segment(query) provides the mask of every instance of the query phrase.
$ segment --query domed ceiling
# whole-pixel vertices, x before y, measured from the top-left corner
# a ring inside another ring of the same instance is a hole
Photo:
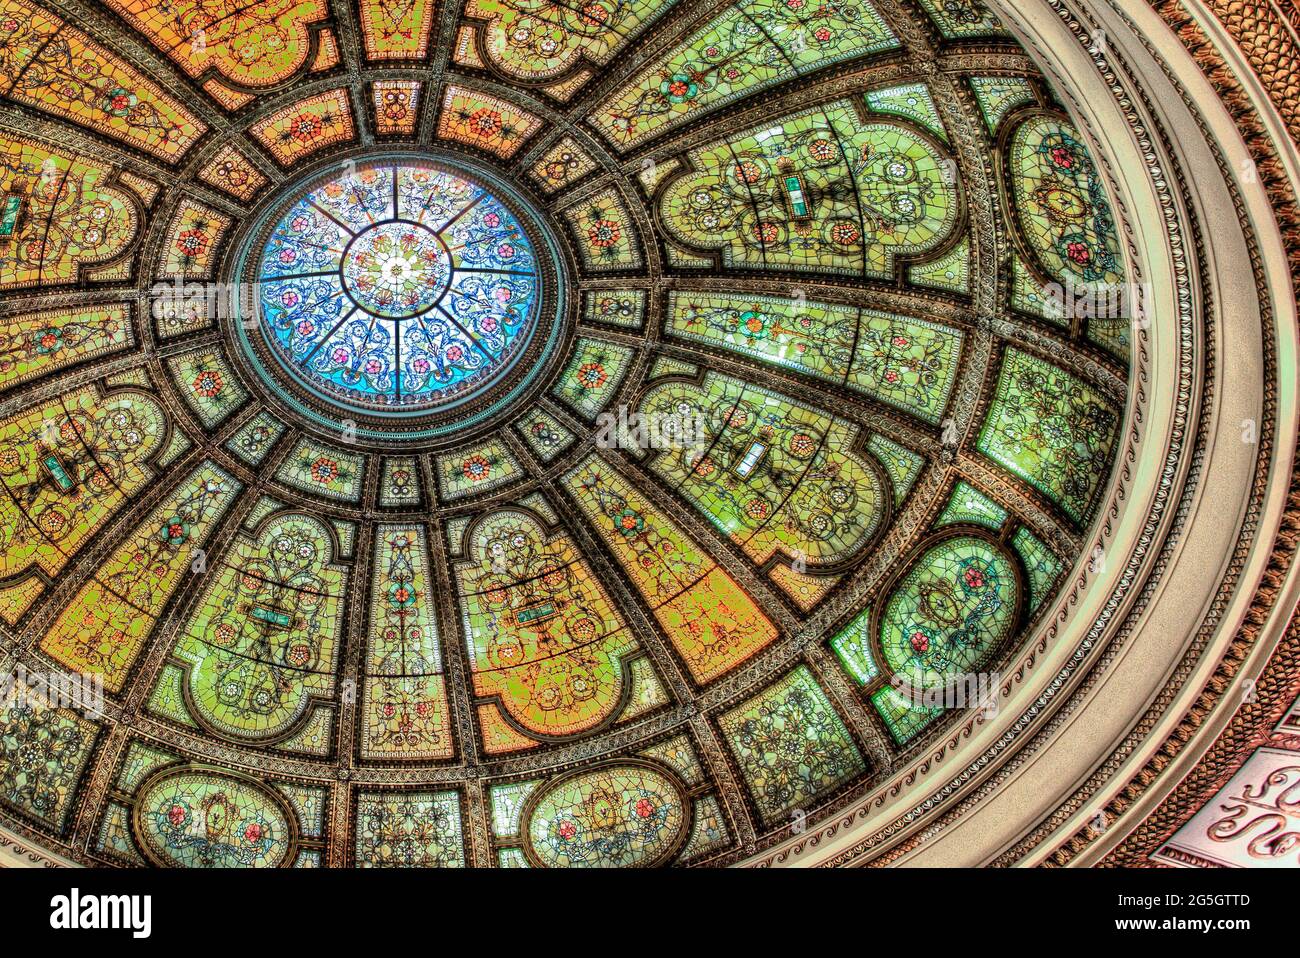
[[[1189,353],[1214,337],[1204,311],[1234,295],[1197,272],[1200,222],[1157,153],[1170,143],[1156,125],[1134,134],[1102,109],[1135,109],[1120,79],[1074,88],[1062,58],[1097,54],[1088,23],[1043,3],[1035,21],[1079,36],[1056,47],[1024,29],[1034,13],[1000,16],[971,0],[265,0],[0,0],[0,662],[26,676],[0,704],[0,835],[32,860],[123,866],[650,866],[782,861],[874,833],[846,858],[898,857],[927,839],[890,845],[923,816],[893,808],[954,809],[991,754],[1001,763],[1047,724],[1046,698],[1100,667],[1127,615],[1146,609],[1162,533],[1126,532],[1134,510],[1169,511],[1196,460],[1186,408],[1213,361]],[[1178,826],[1173,821],[1134,856],[1165,847]],[[1266,409],[1255,442],[1273,442]]]

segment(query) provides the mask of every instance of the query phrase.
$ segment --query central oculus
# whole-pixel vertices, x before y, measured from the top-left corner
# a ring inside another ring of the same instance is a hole
[[[345,406],[367,412],[417,412],[458,404],[501,378],[526,346],[536,324],[542,293],[533,240],[516,209],[471,175],[438,163],[404,159],[353,164],[317,179],[284,205],[262,249],[258,271],[260,319],[266,340],[282,365],[313,393]]]
[[[428,312],[445,296],[452,276],[451,255],[440,235],[424,226],[397,221],[381,222],[361,232],[349,245],[343,261],[342,282],[352,302],[361,310],[371,315],[395,319],[411,319]]]

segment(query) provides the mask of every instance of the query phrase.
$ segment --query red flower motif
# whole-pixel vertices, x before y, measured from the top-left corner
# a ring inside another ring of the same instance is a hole
[[[167,816],[170,823],[173,827],[179,827],[184,821],[186,817],[186,809],[179,804],[175,804],[168,809]]]
[[[462,472],[465,478],[473,482],[483,481],[489,477],[491,471],[490,464],[483,456],[475,455],[465,460],[462,465]]]
[[[655,810],[653,802],[646,798],[641,798],[635,804],[635,811],[639,818],[647,818],[651,816]]]
[[[559,824],[557,831],[561,839],[565,841],[570,841],[577,835],[577,826],[570,820],[565,820]]]
[[[964,579],[967,585],[973,589],[980,589],[985,586],[986,580],[983,571],[973,566],[967,568],[964,573]]]
[[[206,398],[213,398],[221,392],[223,387],[223,379],[217,371],[202,371],[193,382],[193,388],[196,394]]]
[[[487,137],[493,136],[499,133],[503,126],[502,118],[500,113],[489,108],[484,107],[475,111],[469,118],[468,124],[471,132],[478,136]]]
[[[250,823],[246,828],[244,834],[245,840],[250,843],[257,843],[261,841],[263,834],[263,830],[261,825],[257,823]]]
[[[929,638],[922,631],[915,631],[910,638],[910,643],[914,651],[919,654],[923,654],[928,650],[929,644]]]
[[[833,241],[841,245],[849,245],[857,241],[860,235],[858,228],[854,224],[843,222],[833,224],[831,231],[831,237]]]
[[[582,19],[585,25],[592,26],[599,26],[605,23],[609,17],[609,11],[605,7],[598,3],[593,2],[585,5],[582,11]]]
[[[290,128],[293,138],[304,143],[320,134],[322,127],[322,122],[319,117],[309,114],[302,114],[293,120]]]
[[[200,255],[207,249],[210,239],[204,231],[197,229],[191,229],[181,233],[176,240],[175,247],[183,256],[194,257]]]
[[[1064,169],[1073,169],[1075,164],[1075,157],[1071,150],[1063,146],[1054,147],[1050,152],[1050,156],[1052,161],[1055,165]]]
[[[614,246],[621,237],[621,227],[616,221],[608,220],[599,220],[589,228],[588,235],[592,245],[599,248],[608,248]]]
[[[1070,260],[1081,265],[1087,265],[1091,260],[1092,256],[1091,251],[1086,244],[1079,242],[1072,242],[1067,245],[1067,255]]]
[[[320,457],[311,466],[311,475],[318,483],[327,484],[338,477],[338,463],[326,457]]]
[[[586,363],[578,370],[577,375],[578,382],[583,389],[597,389],[606,382],[608,377],[604,368],[600,363]]]

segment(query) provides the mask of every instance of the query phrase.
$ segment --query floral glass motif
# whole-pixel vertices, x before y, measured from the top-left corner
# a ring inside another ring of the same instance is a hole
[[[337,174],[311,188],[279,218],[261,254],[263,332],[277,356],[303,383],[331,400],[362,409],[403,412],[427,410],[463,400],[503,376],[526,345],[534,328],[542,292],[532,240],[514,212],[490,191],[465,175],[429,163],[405,160],[360,164],[354,173]]]
[[[169,599],[191,570],[196,551],[203,547],[239,491],[239,483],[208,462],[201,463],[171,495],[161,501],[101,564],[59,616],[41,641],[41,650],[72,671],[102,673],[107,691],[120,692],[136,659],[149,639]]]
[[[6,698],[0,698],[0,802],[61,831],[70,810],[72,799],[98,734],[98,727],[72,710],[52,707],[29,689],[21,691],[15,682]]]
[[[589,119],[619,147],[634,145],[746,95],[840,61],[897,47],[897,39],[878,12],[865,0],[738,0],[682,44],[616,91]]]
[[[306,63],[310,47],[311,25],[327,17],[326,0],[262,0],[256,4],[241,0],[170,0],[161,4],[153,0],[106,0],[107,4],[150,39],[191,76],[199,77],[211,69],[244,87],[263,88],[277,84],[297,73]]]
[[[719,724],[763,821],[771,825],[865,770],[866,764],[853,739],[814,676],[803,665],[761,693],[721,716]]]
[[[625,691],[621,661],[637,648],[636,640],[585,559],[580,556],[572,540],[561,532],[550,536],[531,515],[514,511],[498,511],[479,521],[468,544],[469,558],[457,571],[474,686],[481,699],[492,699],[513,727],[532,737],[569,736],[596,728],[613,717]]]
[[[411,136],[418,125],[421,86],[418,82],[391,80],[375,82],[371,87],[378,134]]]
[[[1036,116],[1019,125],[1011,141],[1009,163],[1009,185],[1024,236],[1049,276],[1060,282],[1071,282],[1080,286],[1103,284],[1113,287],[1125,281],[1119,237],[1103,181],[1077,131],[1069,123],[1052,116]]]
[[[543,867],[643,867],[659,863],[674,851],[684,835],[689,814],[678,786],[663,773],[645,764],[599,768],[565,779],[539,792],[522,832],[534,860]]]
[[[714,346],[853,388],[935,424],[940,420],[955,381],[963,337],[958,330],[915,319],[855,307],[766,296],[702,293],[685,294],[674,291],[669,295],[669,332],[675,336]]]
[[[170,162],[178,160],[207,129],[205,124],[135,68],[41,6],[21,0],[0,0],[0,88],[6,97],[104,133]]]
[[[452,754],[450,719],[440,657],[436,610],[430,572],[426,535],[421,525],[383,525],[377,529],[363,695],[362,753],[365,758],[411,760],[446,758]]]
[[[0,133],[0,191],[9,214],[0,223],[6,242],[0,249],[0,289],[72,282],[96,265],[112,263],[127,253],[136,237],[140,218],[135,205],[123,190],[108,186],[116,172],[107,165],[35,142]]]
[[[673,4],[674,0],[590,0],[582,3],[560,2],[556,0],[468,0],[465,13],[469,18],[485,20],[485,47],[488,61],[498,72],[533,82],[560,78],[584,58],[600,64],[607,63],[618,50]]]
[[[354,124],[350,100],[347,89],[335,89],[311,96],[281,109],[248,128],[251,135],[264,145],[282,165],[289,166],[295,161],[327,146],[352,139],[354,135]]]
[[[887,505],[883,477],[864,456],[854,453],[856,428],[846,422],[739,380],[710,372],[701,385],[673,381],[651,388],[639,408],[646,421],[666,423],[691,421],[703,424],[704,439],[659,452],[652,464],[654,472],[746,551],[755,563],[764,563],[778,552],[807,564],[828,564],[846,560],[865,548],[883,521]]]
[[[201,769],[181,768],[148,782],[138,795],[135,819],[136,840],[154,862],[167,867],[200,868],[266,868],[280,865],[290,854],[290,812],[283,801],[258,782]]]
[[[1052,499],[1075,521],[1082,522],[1108,469],[1120,419],[1112,405],[1095,389],[1073,375],[1037,357],[1015,349],[1007,349],[995,396],[977,444],[981,451]]]
[[[126,304],[115,303],[101,306],[46,310],[7,317],[0,321],[0,389],[6,389],[20,383],[91,358],[122,350],[131,343],[133,337]]]
[[[358,6],[367,59],[380,61],[398,59],[416,60],[424,57],[427,52],[437,0],[361,0]]]
[[[382,792],[364,792],[357,798],[355,844],[356,864],[361,867],[464,867],[464,852],[459,798],[455,792],[428,793]]]
[[[8,579],[36,566],[49,576],[56,575],[126,502],[141,491],[155,474],[147,464],[158,454],[168,430],[168,418],[155,398],[133,391],[102,397],[94,387],[84,387],[0,421],[0,512],[0,579]]]
[[[581,508],[630,577],[696,680],[702,684],[712,680],[760,651],[777,637],[777,629],[732,577],[717,565],[697,543],[642,495],[624,477],[597,459],[589,460],[567,477],[567,484]]]
[[[889,278],[899,255],[917,255],[939,248],[958,223],[959,192],[952,155],[922,134],[884,119],[864,122],[855,103],[841,101],[774,120],[766,125],[690,151],[692,172],[683,172],[670,180],[658,204],[669,240],[681,248],[717,255],[725,266],[772,270],[807,270]]]
[[[326,527],[314,517],[292,514],[271,519],[260,535],[241,535],[212,576],[198,607],[179,638],[173,655],[188,665],[186,697],[205,726],[221,736],[237,741],[274,739],[301,724],[315,698],[327,699],[333,691],[339,632],[341,598],[347,587],[346,573],[333,563],[332,539]]]
[[[915,691],[942,688],[973,673],[1010,632],[1017,617],[1020,588],[1012,558],[986,540],[967,535],[949,539],[927,550],[903,578],[887,600],[881,622],[880,635],[886,666]]]

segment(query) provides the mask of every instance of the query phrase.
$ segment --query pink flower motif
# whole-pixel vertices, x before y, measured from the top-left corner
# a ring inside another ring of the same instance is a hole
[[[485,225],[490,228],[495,228],[500,225],[500,216],[495,212],[489,212],[482,218]]]
[[[348,358],[348,353],[346,349],[340,347],[335,349],[332,354],[332,358],[335,363],[341,365],[347,362]]]
[[[303,320],[297,324],[296,331],[302,336],[310,336],[315,330],[315,324],[308,320]]]
[[[290,290],[283,293],[281,297],[282,305],[287,308],[291,308],[300,302],[300,296],[296,291]]]
[[[503,260],[508,260],[514,258],[516,252],[514,247],[507,243],[502,243],[497,249],[497,255]]]
[[[463,351],[460,346],[454,345],[447,349],[447,359],[452,362],[457,362],[461,360],[463,356]]]

